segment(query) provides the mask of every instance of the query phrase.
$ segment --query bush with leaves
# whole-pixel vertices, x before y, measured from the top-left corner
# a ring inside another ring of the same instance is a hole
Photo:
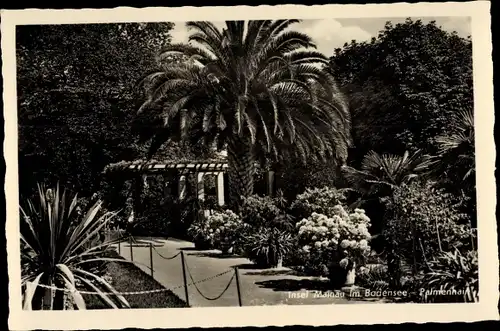
[[[317,213],[327,215],[334,215],[335,213],[333,207],[346,201],[346,189],[338,189],[327,187],[308,189],[303,193],[298,195],[296,199],[290,207],[292,215],[298,219],[308,218],[313,213]]]
[[[310,217],[297,223],[297,232],[298,242],[302,256],[304,257],[302,270],[308,270],[321,275],[328,275],[333,267],[339,266],[346,269],[355,265],[361,266],[371,251],[369,244],[371,236],[368,229],[370,226],[370,219],[365,215],[363,210],[357,209],[350,214],[340,205],[336,205],[331,207],[329,215],[324,215],[313,212]]]
[[[387,210],[387,225],[384,231],[384,236],[393,246],[403,260],[413,265],[414,271],[420,270],[427,260],[430,260],[442,251],[452,251],[456,248],[462,251],[474,250],[476,246],[475,230],[470,227],[468,215],[460,213],[461,201],[440,189],[433,187],[432,183],[424,183],[416,182],[409,185],[403,185],[395,190],[393,196],[386,200]]]
[[[221,212],[215,212],[207,217],[205,221],[195,223],[190,227],[189,232],[198,236],[211,243],[215,247],[225,252],[233,247],[241,245],[242,235],[244,233],[246,225],[236,213],[228,209],[228,210]]]
[[[252,195],[248,197],[244,198],[242,206],[240,212],[242,216],[242,220],[246,223],[252,226],[257,227],[265,226],[270,224],[280,213],[280,211],[271,197],[267,196]]]
[[[245,238],[244,249],[245,255],[251,260],[261,267],[281,267],[285,258],[291,252],[295,244],[293,236],[289,232],[273,227],[262,227],[254,231],[247,237]]]
[[[286,201],[280,195],[275,198],[267,196],[252,195],[244,199],[240,212],[243,222],[251,226],[252,229],[257,229],[261,227],[272,228],[277,228],[284,231],[292,231],[294,226],[293,222],[294,218],[287,211]]]
[[[23,303],[24,309],[50,309],[59,310],[64,309],[66,300],[71,301],[71,305],[81,309],[86,309],[85,301],[79,291],[83,289],[98,293],[99,298],[107,305],[114,308],[129,306],[126,300],[114,290],[111,284],[104,279],[104,268],[107,262],[114,259],[109,258],[109,246],[113,241],[102,242],[99,237],[100,231],[105,228],[113,218],[115,214],[110,212],[100,213],[103,201],[97,201],[83,213],[77,213],[78,201],[77,196],[70,197],[66,191],[61,192],[60,188],[45,190],[44,186],[38,186],[38,197],[35,202],[28,200],[25,206],[21,206],[20,230],[23,268],[22,269]],[[63,288],[68,292],[54,291],[41,286],[52,286]],[[115,295],[109,295],[110,291]]]

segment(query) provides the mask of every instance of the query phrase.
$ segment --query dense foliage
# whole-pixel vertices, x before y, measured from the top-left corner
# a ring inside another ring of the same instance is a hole
[[[168,44],[170,39],[169,32],[174,25],[170,23],[126,23],[120,24],[53,25],[29,25],[17,27],[17,66],[20,182],[21,193],[30,193],[36,182],[54,183],[59,180],[64,186],[89,196],[98,189],[101,177],[100,173],[106,164],[124,159],[133,159],[145,154],[145,147],[131,138],[131,128],[134,121],[138,95],[136,87],[137,80],[156,66],[155,55],[160,48]]]
[[[405,23],[393,25],[388,22],[378,36],[369,42],[353,42],[336,51],[331,60],[331,67],[339,81],[341,88],[348,94],[352,118],[353,136],[355,148],[349,156],[356,164],[369,150],[400,155],[407,150],[412,153],[420,149],[426,154],[435,155],[438,148],[437,137],[448,131],[453,124],[449,119],[455,113],[472,108],[473,102],[472,75],[472,49],[471,40],[462,38],[454,33],[446,32],[434,23],[425,24],[421,21],[408,19]]]
[[[432,183],[427,182],[401,186],[395,191],[393,196],[387,200],[388,209],[386,214],[387,222],[384,235],[393,245],[402,259],[411,264],[425,264],[427,260],[435,256],[441,251],[452,251],[459,248],[462,252],[476,248],[475,237],[469,223],[469,216],[460,212],[460,201],[456,197],[441,190],[432,187]]]

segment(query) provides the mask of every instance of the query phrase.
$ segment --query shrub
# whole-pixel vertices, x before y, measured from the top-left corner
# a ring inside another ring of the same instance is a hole
[[[453,196],[433,187],[428,183],[416,183],[409,185],[404,185],[396,189],[392,198],[386,200],[388,221],[384,231],[384,235],[404,261],[414,264],[414,269],[421,269],[425,263],[426,259],[431,259],[442,251],[452,251],[457,248],[464,252],[475,248],[475,233],[468,224],[468,216],[459,212],[460,205]]]
[[[361,265],[366,257],[371,251],[369,244],[371,236],[368,230],[370,226],[370,221],[362,209],[356,209],[353,213],[349,214],[340,204],[329,208],[330,217],[314,212],[308,219],[304,219],[297,223],[298,234],[298,242],[303,259],[304,269],[309,270],[321,275],[325,275],[330,272],[332,267],[339,265],[345,269],[354,263]],[[327,262],[331,262],[330,266]]]
[[[197,233],[199,237],[201,237],[211,243],[215,247],[225,251],[230,248],[241,244],[242,235],[245,226],[240,217],[229,209],[223,212],[214,212],[212,215],[208,216],[204,222],[198,222],[192,225],[190,229],[190,233]]]
[[[243,222],[255,227],[269,226],[280,214],[280,209],[276,205],[273,199],[268,196],[264,196],[252,195],[244,199],[240,212],[241,213]]]
[[[262,227],[246,238],[244,250],[247,257],[258,265],[264,267],[280,267],[285,257],[291,252],[294,243],[292,235],[285,231],[275,228]]]
[[[317,213],[329,216],[335,215],[335,211],[331,208],[344,202],[346,198],[345,194],[346,190],[338,190],[334,188],[326,187],[322,188],[307,189],[304,193],[298,195],[296,199],[291,206],[291,214],[298,219],[308,218],[313,213]]]

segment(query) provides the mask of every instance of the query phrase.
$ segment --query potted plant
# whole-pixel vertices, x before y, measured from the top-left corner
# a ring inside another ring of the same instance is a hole
[[[291,251],[293,243],[293,238],[291,234],[285,231],[272,227],[273,228],[262,227],[248,237],[245,247],[245,254],[260,267],[267,268],[281,268],[283,265],[283,258]]]
[[[208,229],[206,223],[201,220],[197,220],[191,224],[191,225],[188,229],[188,233],[192,239],[196,249],[201,250],[206,250],[212,248],[213,244],[211,240],[208,235]]]

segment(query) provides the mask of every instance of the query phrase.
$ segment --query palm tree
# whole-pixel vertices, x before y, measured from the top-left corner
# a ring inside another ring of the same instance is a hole
[[[427,175],[433,162],[431,157],[418,151],[411,156],[407,151],[402,156],[387,154],[381,155],[371,150],[363,159],[360,171],[345,165],[342,169],[347,181],[351,183],[355,189],[362,193],[363,196],[372,196],[381,197],[390,195],[393,189],[403,184],[407,184],[416,179]]]
[[[65,294],[69,294],[66,298],[79,309],[86,309],[84,298],[80,292],[82,287],[92,292],[96,292],[103,302],[112,308],[129,307],[128,302],[100,275],[106,262],[116,260],[107,257],[108,247],[115,242],[107,241],[101,242],[98,236],[116,214],[101,211],[102,202],[98,201],[83,214],[80,214],[76,195],[72,198],[68,196],[66,192],[61,192],[59,188],[46,190],[39,184],[37,202],[27,201],[25,208],[20,207],[21,211],[20,228],[21,242],[22,284],[24,291],[24,309],[49,309],[60,310],[65,308]],[[55,290],[54,287],[65,290]],[[116,259],[121,262],[125,261]]]
[[[350,117],[343,95],[339,92],[332,74],[325,69],[329,61],[323,54],[315,50],[315,45],[308,35],[288,29],[299,20],[264,20],[260,21],[226,21],[226,27],[221,31],[211,22],[186,22],[187,27],[193,31],[188,40],[198,44],[174,44],[167,47],[162,56],[181,54],[190,60],[175,64],[163,66],[162,70],[151,74],[142,83],[146,91],[147,99],[140,109],[139,114],[148,109],[155,118],[162,120],[154,131],[152,146],[156,148],[169,139],[187,139],[220,149],[227,148],[229,168],[230,194],[233,205],[239,206],[242,197],[251,195],[253,191],[253,178],[256,162],[271,158],[275,160],[289,156],[299,157],[305,160],[312,155],[322,158],[335,157],[341,165],[345,162],[350,141]]]
[[[436,169],[445,174],[445,177],[456,186],[458,184],[460,188],[473,189],[475,184],[474,175],[475,170],[474,125],[474,116],[472,110],[468,110],[459,112],[453,116],[451,132],[440,136],[436,138],[439,150],[439,156],[437,157],[441,166]]]

